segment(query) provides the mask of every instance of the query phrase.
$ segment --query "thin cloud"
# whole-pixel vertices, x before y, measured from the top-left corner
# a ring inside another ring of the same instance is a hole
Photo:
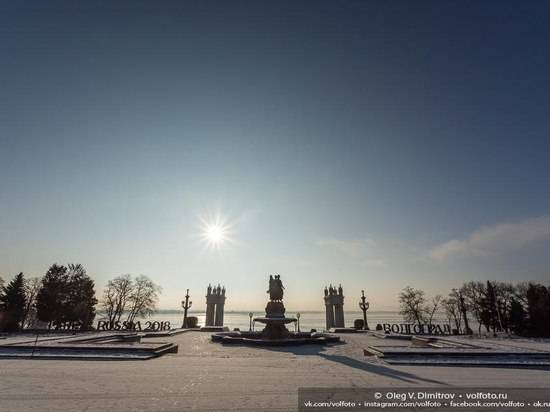
[[[346,240],[334,238],[322,238],[315,241],[315,245],[323,247],[329,247],[334,249],[348,256],[356,258],[363,257],[368,247],[373,246],[374,240],[368,239]]]
[[[382,268],[386,267],[386,262],[384,259],[380,258],[369,258],[362,261],[360,265],[371,268]]]
[[[529,244],[540,241],[550,237],[550,216],[547,215],[528,219],[517,223],[503,223],[492,226],[479,229],[475,231],[465,240],[459,240],[455,239],[432,248],[429,252],[429,257],[435,260],[441,261],[451,256],[458,255],[491,256],[504,254],[516,251],[521,249]]]

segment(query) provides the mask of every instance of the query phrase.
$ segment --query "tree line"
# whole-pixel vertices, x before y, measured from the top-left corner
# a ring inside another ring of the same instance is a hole
[[[400,313],[406,321],[418,324],[432,324],[437,315],[443,313],[456,332],[470,334],[474,333],[471,327],[473,319],[478,327],[476,331],[480,336],[483,331],[494,335],[499,332],[511,333],[522,336],[537,337],[550,337],[550,288],[541,284],[530,282],[514,284],[503,282],[489,281],[485,282],[471,281],[463,284],[460,288],[453,288],[447,296],[437,295],[430,299],[426,297],[424,291],[407,286],[399,295]]]
[[[68,324],[76,324],[80,330],[92,330],[96,312],[97,300],[94,281],[88,276],[84,267],[80,264],[59,265],[56,263],[51,266],[42,278],[33,277],[29,278],[20,273],[7,283],[0,277],[0,331],[11,332],[26,329],[43,328],[56,329]],[[124,315],[131,321],[138,317],[146,317],[152,314],[156,308],[161,288],[145,276],[139,276],[134,279],[131,275],[123,275],[109,281],[105,289],[101,307],[109,321],[118,320]]]

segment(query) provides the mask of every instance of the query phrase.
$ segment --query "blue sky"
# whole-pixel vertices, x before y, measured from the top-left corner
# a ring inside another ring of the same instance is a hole
[[[407,1],[287,2],[128,2],[86,4],[55,2],[5,2],[0,5],[0,201],[0,275],[5,279],[20,271],[40,277],[52,263],[81,262],[102,289],[107,279],[123,273],[146,274],[163,286],[161,307],[175,308],[189,287],[198,306],[208,282],[222,282],[229,292],[229,309],[263,308],[268,274],[280,273],[287,287],[285,301],[288,309],[322,309],[322,288],[329,283],[342,283],[351,309],[365,288],[375,310],[396,308],[398,291],[408,284],[437,294],[472,279],[549,281],[550,277],[550,117],[550,49],[549,6],[542,2]],[[219,215],[232,225],[231,240],[214,250],[201,243],[201,221]]]

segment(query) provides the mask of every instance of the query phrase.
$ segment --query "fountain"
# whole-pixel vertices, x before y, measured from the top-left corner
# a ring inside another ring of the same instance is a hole
[[[322,343],[338,342],[340,338],[334,335],[324,333],[310,332],[290,332],[285,325],[297,322],[297,318],[291,317],[285,317],[285,309],[282,299],[283,299],[284,287],[279,275],[271,276],[269,280],[269,290],[270,300],[267,304],[265,317],[255,317],[253,322],[258,322],[266,325],[264,329],[260,332],[252,331],[245,332],[238,331],[213,333],[212,338],[213,342],[230,343],[241,343],[253,345],[268,345],[272,346],[293,345],[316,343]]]
[[[285,325],[290,323],[294,323],[298,320],[295,318],[289,318],[285,317],[285,308],[282,301],[284,287],[283,286],[279,275],[275,275],[275,277],[270,276],[269,287],[268,293],[270,294],[270,300],[266,307],[266,317],[256,317],[253,321],[267,324],[262,333],[262,337],[265,339],[283,339],[288,338],[289,332]]]

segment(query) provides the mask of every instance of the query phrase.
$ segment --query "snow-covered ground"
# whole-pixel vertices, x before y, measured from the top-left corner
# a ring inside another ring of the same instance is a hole
[[[297,411],[298,387],[407,387],[414,386],[533,387],[546,387],[550,381],[550,370],[435,366],[391,366],[374,357],[365,357],[362,350],[369,345],[397,343],[388,339],[380,339],[364,334],[340,335],[346,343],[327,347],[313,345],[300,347],[266,348],[221,345],[210,341],[210,333],[191,332],[171,337],[154,338],[147,341],[168,341],[179,343],[179,352],[151,360],[134,362],[100,361],[0,360],[0,411],[160,411],[180,411],[192,408],[197,411],[217,411],[221,410],[242,411]],[[547,349],[547,342],[521,341],[513,340],[512,344],[541,345]]]

